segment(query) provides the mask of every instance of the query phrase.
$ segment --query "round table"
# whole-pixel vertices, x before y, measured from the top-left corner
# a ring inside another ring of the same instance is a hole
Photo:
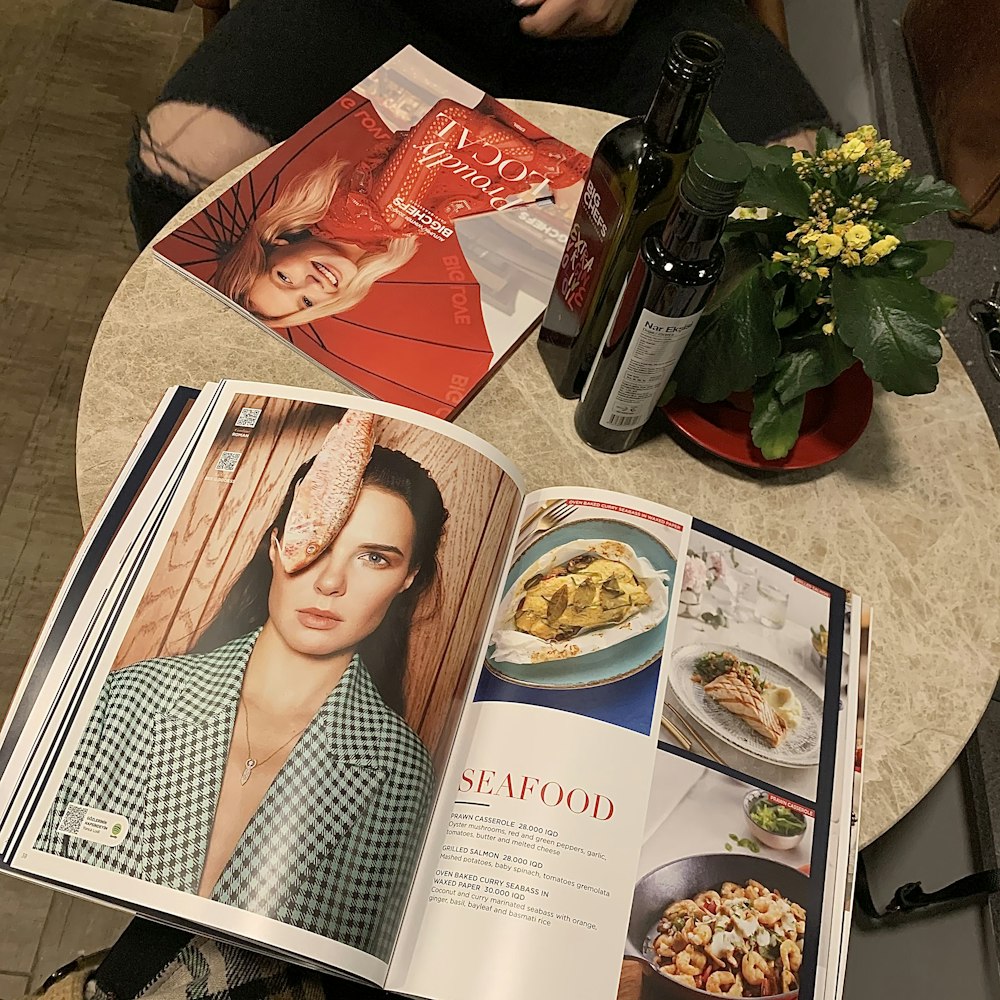
[[[861,440],[844,456],[819,470],[757,474],[687,450],[663,433],[622,456],[600,456],[580,442],[572,427],[574,403],[559,398],[549,381],[531,338],[514,354],[457,421],[500,448],[524,471],[529,488],[571,483],[620,490],[686,510],[862,593],[875,606],[861,837],[867,844],[899,820],[942,777],[970,737],[996,685],[1000,658],[1000,578],[993,555],[1000,533],[996,485],[1000,480],[1000,451],[978,397],[947,341],[935,394],[901,399],[877,390],[873,417]],[[199,385],[225,376],[323,389],[344,389],[331,376],[157,260],[146,249],[130,269],[107,309],[92,351],[83,388],[77,435],[77,472],[81,512],[88,523],[163,391],[173,384]],[[602,113],[525,101],[510,104],[552,134],[587,152],[618,119]],[[203,193],[173,221],[178,225],[248,170],[252,160]]]

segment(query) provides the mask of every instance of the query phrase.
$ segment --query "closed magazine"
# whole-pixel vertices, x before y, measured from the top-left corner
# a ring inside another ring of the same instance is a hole
[[[537,323],[548,301],[589,159],[408,46],[272,152],[229,189],[153,246],[157,256],[359,392],[448,419],[458,412]]]

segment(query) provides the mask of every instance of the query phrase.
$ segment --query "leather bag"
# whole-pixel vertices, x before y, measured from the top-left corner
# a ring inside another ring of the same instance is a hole
[[[954,221],[988,231],[1000,226],[1000,0],[910,0],[902,20],[902,29],[921,96],[931,125],[942,176],[959,190],[969,208],[967,213],[951,212]]]

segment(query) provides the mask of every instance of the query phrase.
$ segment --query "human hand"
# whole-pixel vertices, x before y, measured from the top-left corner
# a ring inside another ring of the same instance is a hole
[[[630,16],[637,0],[512,0],[515,6],[535,8],[533,13],[520,19],[521,30],[528,35],[550,38],[575,38],[611,36],[620,31]]]

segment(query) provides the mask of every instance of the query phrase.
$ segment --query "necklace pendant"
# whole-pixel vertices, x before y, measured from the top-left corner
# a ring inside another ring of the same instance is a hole
[[[241,776],[241,786],[246,784],[250,777],[253,770],[257,765],[257,761],[250,757],[246,762],[246,764]]]

